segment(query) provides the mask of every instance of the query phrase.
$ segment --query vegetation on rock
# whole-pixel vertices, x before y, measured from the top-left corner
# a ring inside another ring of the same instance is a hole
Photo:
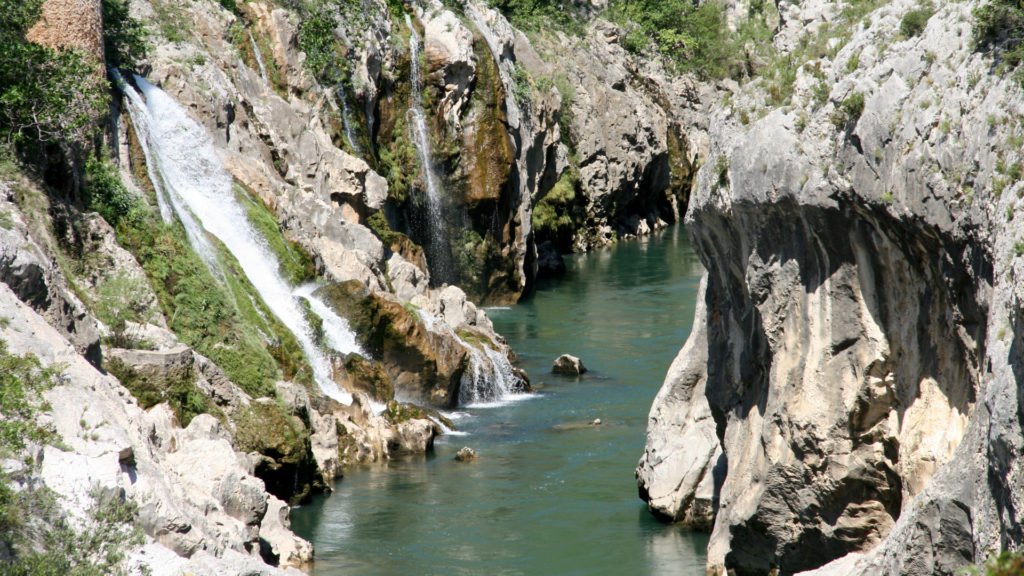
[[[142,372],[125,364],[116,358],[105,362],[105,368],[120,381],[123,386],[129,390],[143,408],[148,409],[166,401],[182,427],[186,427],[199,414],[218,414],[217,410],[210,401],[195,385],[196,376],[192,368],[167,375],[163,379]]]
[[[123,564],[125,547],[141,543],[141,532],[131,527],[136,511],[133,505],[122,500],[122,494],[104,494],[94,490],[91,495],[95,502],[85,521],[73,526],[62,516],[54,493],[30,480],[35,468],[35,459],[25,458],[20,468],[0,468],[0,548],[13,553],[8,557],[0,556],[0,572],[12,576],[45,576],[63,574],[78,576],[103,576],[127,573]],[[38,415],[48,408],[41,395],[54,385],[60,369],[43,367],[35,356],[11,354],[5,341],[0,340],[0,459],[23,458],[26,448],[55,443],[59,440],[52,428],[39,424]],[[16,480],[21,485],[17,488],[12,484]]]
[[[1024,62],[1024,7],[1017,0],[991,0],[975,10],[974,38],[979,49],[995,51],[1004,65],[1014,69]]]
[[[0,139],[15,142],[22,157],[43,165],[49,161],[46,146],[55,145],[73,165],[78,165],[84,156],[85,145],[99,132],[96,119],[104,113],[106,101],[105,80],[97,71],[98,63],[79,50],[69,49],[58,50],[27,41],[26,32],[40,17],[42,0],[0,0],[0,11],[5,15],[0,21],[0,132]]]

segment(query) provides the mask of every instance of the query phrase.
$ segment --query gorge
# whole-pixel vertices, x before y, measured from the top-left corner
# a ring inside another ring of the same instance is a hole
[[[1024,9],[1010,0],[934,3],[909,0],[0,0],[0,254],[0,573],[183,574],[606,573],[776,575],[1023,573],[1021,291],[1024,116]],[[568,352],[590,369],[580,377],[554,375],[551,362]]]

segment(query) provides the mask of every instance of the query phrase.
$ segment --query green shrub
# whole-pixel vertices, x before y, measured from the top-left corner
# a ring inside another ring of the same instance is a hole
[[[279,456],[282,462],[296,462],[305,457],[309,434],[302,422],[291,414],[280,402],[254,402],[236,418],[235,446],[239,451],[246,452],[272,453]]]
[[[97,300],[93,308],[96,315],[112,332],[111,344],[117,347],[128,348],[134,347],[135,343],[128,338],[125,332],[128,322],[142,322],[146,320],[150,304],[146,296],[146,286],[143,280],[130,277],[123,273],[119,273],[101,283],[97,288]]]
[[[928,22],[935,12],[934,7],[930,3],[918,8],[907,12],[902,19],[900,25],[900,33],[905,38],[911,38],[917,36],[923,32],[926,27]]]
[[[0,86],[0,138],[35,144],[58,143],[65,148],[86,143],[97,131],[96,119],[105,112],[106,88],[104,80],[88,56],[74,49],[56,50],[28,42],[25,38],[26,31],[39,19],[42,0],[0,0],[0,11],[5,15],[0,20]]]
[[[217,414],[217,409],[195,384],[196,376],[193,369],[183,370],[158,378],[140,372],[118,360],[114,359],[105,363],[105,369],[115,376],[125,388],[129,390],[143,408],[148,409],[163,402],[167,402],[182,427],[187,427],[194,417],[204,413]]]
[[[836,111],[833,115],[832,120],[837,129],[844,129],[851,125],[857,123],[865,107],[865,98],[863,93],[856,92],[842,101]]]
[[[724,5],[717,1],[704,2],[698,5],[689,0],[612,0],[609,5],[608,16],[627,30],[623,45],[630,51],[641,52],[651,47],[673,62],[680,72],[693,72],[709,78],[721,78],[731,75],[737,63],[738,54],[742,54],[742,45],[737,46],[726,25]]]
[[[982,566],[972,566],[957,572],[964,576],[1018,576],[1024,573],[1024,556],[1018,551],[1004,551],[991,557]]]
[[[575,229],[575,223],[573,209],[576,198],[576,188],[578,184],[578,178],[574,171],[569,170],[560,178],[552,188],[534,207],[531,220],[538,239],[556,239],[560,236],[571,235]]]
[[[863,112],[865,105],[865,98],[863,93],[856,92],[844,100],[841,105],[842,110],[844,111],[850,121],[856,123]]]
[[[148,49],[148,34],[144,26],[130,15],[129,6],[127,0],[102,0],[101,4],[104,29],[104,37],[105,57],[108,64],[117,68],[135,68],[138,62],[146,56]]]
[[[29,355],[21,356],[8,353],[6,341],[0,340],[0,459],[12,457],[24,449],[28,443],[43,444],[53,442],[56,437],[52,429],[38,424],[35,418],[39,412],[49,408],[42,398],[42,394],[54,385],[55,378],[59,373],[58,369],[44,367],[35,356]]]
[[[992,0],[975,10],[974,39],[978,49],[995,52],[1002,57],[1005,64],[1015,68],[1024,61],[1024,7],[1017,0]]]
[[[116,168],[108,161],[90,157],[86,164],[85,201],[87,209],[97,212],[114,228],[125,218],[139,217],[140,211],[144,209],[140,199],[127,190],[121,181]]]
[[[571,0],[491,0],[490,4],[502,12],[517,28],[531,32],[536,32],[554,28],[573,35],[579,35],[583,32],[585,20],[576,3]]]
[[[335,20],[326,12],[318,12],[309,15],[302,20],[299,31],[299,48],[306,54],[306,65],[312,71],[314,75],[321,79],[334,67],[337,58],[336,45],[336,40],[334,36]]]

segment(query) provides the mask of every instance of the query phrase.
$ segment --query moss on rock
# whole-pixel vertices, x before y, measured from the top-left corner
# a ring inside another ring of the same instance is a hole
[[[386,402],[394,399],[394,384],[382,363],[367,359],[358,354],[351,354],[346,359],[344,365],[350,387],[368,393],[375,401]]]
[[[418,315],[408,310],[398,301],[369,291],[360,282],[351,281],[343,283],[327,285],[317,293],[340,314],[348,320],[353,330],[359,335],[360,343],[373,358],[378,359],[392,380],[395,389],[441,407],[450,407],[457,399],[457,392],[465,366],[466,351],[453,339],[431,333],[422,324]]]
[[[264,481],[269,492],[291,504],[296,504],[307,500],[314,490],[322,489],[322,480],[317,471],[317,466],[312,454],[309,431],[307,425],[278,402],[264,399],[254,402],[244,411],[236,417],[235,446],[240,451],[260,454],[262,457],[255,467],[255,474]]]

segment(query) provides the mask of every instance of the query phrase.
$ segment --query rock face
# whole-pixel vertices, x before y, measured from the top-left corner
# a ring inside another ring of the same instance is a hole
[[[636,472],[641,500],[645,500],[652,512],[661,517],[703,530],[710,530],[714,520],[715,479],[713,473],[716,465],[725,463],[708,405],[704,399],[707,380],[708,350],[706,308],[699,305],[690,337],[670,367],[665,383],[654,402],[648,424],[648,442]],[[706,280],[698,291],[698,303],[706,299]]]
[[[736,93],[731,105],[717,106],[711,121],[712,162],[701,169],[686,221],[707,272],[693,333],[652,408],[646,450],[637,472],[642,494],[659,514],[698,525],[707,521],[707,474],[711,470],[713,527],[708,560],[711,573],[763,574],[773,570],[786,574],[823,567],[820,574],[950,574],[996,549],[1020,546],[1023,537],[1013,511],[1023,495],[1017,478],[1022,450],[1019,387],[1019,253],[1011,249],[1020,234],[1016,195],[1000,192],[1020,186],[999,173],[1003,159],[1020,157],[1009,136],[1017,127],[997,121],[1007,111],[1021,108],[1020,92],[989,72],[990,63],[970,42],[971,3],[942,5],[920,36],[898,40],[884,52],[879,46],[914,3],[893,1],[868,16],[836,56],[800,69],[792,106],[769,112],[747,126],[738,112],[765,105],[758,83]],[[822,103],[811,95],[817,82],[833,87]],[[822,6],[801,4],[813,22]]]
[[[63,442],[62,448],[46,447],[39,457],[42,463],[39,474],[46,486],[55,491],[61,503],[71,516],[81,515],[92,503],[91,490],[122,490],[139,506],[138,521],[148,537],[148,549],[180,565],[202,552],[216,557],[224,570],[237,570],[238,564],[259,551],[259,530],[267,509],[268,496],[261,481],[252,475],[253,461],[233,450],[228,435],[217,420],[208,415],[197,416],[185,430],[174,426],[173,416],[165,404],[144,413],[118,381],[97,371],[47,321],[19,300],[6,285],[0,285],[0,313],[6,320],[0,333],[12,354],[34,353],[44,365],[61,365],[63,383],[46,393],[53,425]],[[269,574],[276,571],[255,559]],[[234,554],[238,561],[224,560]]]
[[[0,226],[0,281],[8,286],[16,295],[44,317],[75,345],[76,349],[93,364],[98,366],[100,361],[100,349],[99,334],[95,320],[87,311],[83,303],[71,291],[55,262],[54,251],[56,242],[48,231],[48,221],[44,214],[36,214],[32,220],[22,214],[15,203],[14,191],[8,182],[2,182],[0,186],[0,207],[10,218],[10,226]],[[34,198],[44,201],[41,193],[28,186]]]
[[[559,357],[554,361],[551,373],[569,376],[579,376],[588,371],[582,361],[577,357],[566,354]]]

